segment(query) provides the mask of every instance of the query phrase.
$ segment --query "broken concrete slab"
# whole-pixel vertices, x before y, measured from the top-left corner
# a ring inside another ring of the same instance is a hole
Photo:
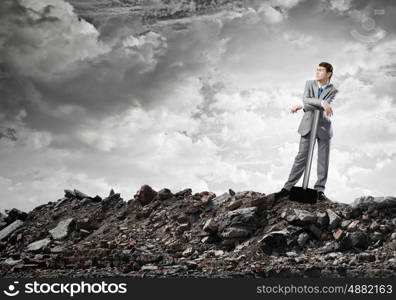
[[[40,239],[42,240],[35,241],[31,243],[27,246],[26,251],[31,252],[40,252],[44,250],[49,245],[51,241],[49,238],[44,238],[46,239]]]
[[[67,219],[60,221],[56,227],[50,230],[49,231],[53,239],[61,240],[65,238],[66,238],[73,228],[74,224],[75,226],[75,222],[74,218],[67,218]]]
[[[18,219],[16,220],[4,228],[0,231],[0,241],[5,239],[6,238],[11,234],[17,229],[23,225],[25,223],[21,220]]]

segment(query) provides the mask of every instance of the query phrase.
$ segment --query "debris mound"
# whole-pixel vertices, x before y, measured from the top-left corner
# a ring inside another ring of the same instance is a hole
[[[157,192],[148,185],[143,185],[130,200],[124,201],[120,194],[111,190],[107,197],[92,197],[78,190],[66,190],[63,198],[41,205],[26,213],[14,208],[0,214],[0,273],[2,277],[77,277],[96,276],[169,277],[313,277],[392,277],[396,275],[396,198],[366,196],[358,198],[351,204],[322,201],[312,204],[294,202],[286,198],[275,200],[274,194],[266,194],[253,191],[236,192],[232,190],[220,195],[207,191],[195,193],[189,188],[173,193],[166,187]]]

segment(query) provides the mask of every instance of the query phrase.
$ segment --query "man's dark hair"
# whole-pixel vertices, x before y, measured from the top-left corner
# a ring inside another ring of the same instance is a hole
[[[326,62],[322,62],[318,64],[320,65],[318,66],[324,67],[326,68],[326,72],[331,72],[331,74],[329,78],[329,82],[333,74],[333,67],[330,63]]]

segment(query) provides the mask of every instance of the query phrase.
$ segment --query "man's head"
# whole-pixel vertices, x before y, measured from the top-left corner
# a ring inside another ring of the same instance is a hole
[[[321,62],[316,69],[316,80],[321,81],[326,81],[324,82],[330,81],[331,78],[333,74],[333,68],[331,64],[326,62]]]

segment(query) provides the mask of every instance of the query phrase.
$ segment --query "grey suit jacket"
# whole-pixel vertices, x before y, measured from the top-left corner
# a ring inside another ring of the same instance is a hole
[[[326,86],[318,98],[318,92],[319,86],[316,80],[307,80],[305,86],[303,97],[304,109],[303,107],[304,114],[301,121],[297,132],[303,136],[310,132],[314,114],[315,108],[320,110],[319,122],[317,132],[317,136],[321,139],[330,139],[333,135],[333,131],[331,122],[330,118],[326,115],[322,106],[321,105],[321,101],[324,100],[328,103],[332,103],[335,98],[335,96],[338,92],[331,82]]]

